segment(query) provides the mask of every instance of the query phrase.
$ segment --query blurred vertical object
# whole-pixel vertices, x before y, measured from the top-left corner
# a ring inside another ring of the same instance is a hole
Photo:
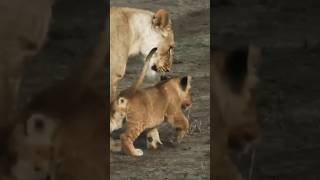
[[[10,130],[10,128],[14,123],[14,117],[17,106],[17,94],[19,90],[23,71],[23,64],[27,56],[31,56],[37,53],[41,48],[45,42],[50,23],[52,4],[53,6],[53,0],[30,0],[26,1],[20,0],[1,0],[0,3],[0,142],[1,147],[5,147],[1,144],[6,142],[6,138]],[[5,149],[1,148],[0,155],[1,157],[1,152]]]

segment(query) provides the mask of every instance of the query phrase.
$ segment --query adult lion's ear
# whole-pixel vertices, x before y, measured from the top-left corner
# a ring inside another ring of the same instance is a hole
[[[170,30],[171,27],[170,22],[169,15],[167,11],[163,9],[160,9],[154,14],[152,22],[153,24],[156,28],[160,28],[162,30]]]

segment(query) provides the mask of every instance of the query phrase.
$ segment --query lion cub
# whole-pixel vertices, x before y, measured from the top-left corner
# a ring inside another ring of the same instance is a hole
[[[113,115],[118,114],[121,119],[127,118],[127,127],[124,133],[120,135],[123,152],[133,156],[142,156],[144,152],[140,149],[136,149],[133,144],[134,140],[145,130],[152,130],[165,121],[175,127],[177,131],[176,141],[180,143],[187,132],[189,127],[189,123],[183,112],[181,107],[184,107],[187,99],[189,105],[191,99],[189,91],[191,87],[191,76],[186,76],[181,78],[177,77],[172,77],[160,82],[154,86],[138,90],[138,86],[142,83],[145,72],[143,70],[138,80],[129,88],[121,92],[117,99],[112,103],[113,109],[117,109],[114,107],[122,107],[121,112],[112,112]]]
[[[143,154],[142,149],[136,149],[133,145],[134,140],[146,129],[151,129],[159,125],[165,121],[175,127],[177,131],[176,141],[180,143],[187,132],[189,127],[189,122],[182,111],[181,107],[184,99],[189,96],[191,76],[181,77],[174,77],[164,81],[160,82],[154,86],[131,93],[129,95],[121,94],[118,99],[120,105],[122,101],[127,103],[126,113],[127,123],[127,127],[124,133],[120,135],[123,150],[128,154],[134,156],[142,156]]]

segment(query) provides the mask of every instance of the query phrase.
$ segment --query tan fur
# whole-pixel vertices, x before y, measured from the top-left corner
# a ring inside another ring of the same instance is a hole
[[[163,144],[160,138],[160,136],[157,128],[154,128],[148,131],[146,137],[147,135],[147,148],[150,149],[157,149],[159,144],[161,145]]]
[[[139,156],[143,155],[142,150],[134,148],[133,143],[136,138],[145,130],[152,129],[156,127],[165,121],[167,122],[177,129],[176,141],[180,143],[187,132],[189,127],[189,123],[188,120],[182,112],[181,107],[183,100],[190,96],[189,91],[191,87],[190,81],[192,77],[188,76],[187,77],[181,78],[175,77],[161,82],[154,86],[140,90],[138,90],[133,93],[132,92],[120,93],[120,94],[117,100],[120,100],[124,98],[128,100],[126,109],[127,127],[125,131],[121,136],[122,150],[128,154],[134,156]],[[185,90],[180,85],[181,81],[185,81]]]
[[[113,101],[111,106],[110,113],[110,133],[111,133],[115,130],[122,128],[123,121],[126,117],[126,115],[128,100],[120,97],[117,101]],[[153,48],[149,53],[147,57],[146,58],[145,63],[141,72],[135,83],[134,83],[128,88],[121,92],[120,95],[123,94],[127,95],[134,94],[142,84],[147,71],[147,69],[150,63],[150,60],[154,54],[156,52],[157,48]],[[121,151],[120,143],[117,142],[110,138],[110,150],[114,152]]]
[[[150,149],[157,149],[158,147],[158,145],[162,145],[163,144],[160,138],[159,133],[157,128],[152,128],[154,129],[148,130],[146,135],[147,137],[147,147]],[[189,109],[192,105],[192,97],[193,96],[189,95],[182,99],[181,103],[181,107],[184,111],[185,110]]]
[[[165,10],[160,10],[155,13],[149,11],[137,9],[112,7],[110,10],[110,98],[110,103],[116,96],[116,92],[118,81],[122,79],[125,73],[128,57],[140,54],[146,57],[152,48],[158,48],[157,52],[151,60],[151,63],[147,74],[153,74],[156,72],[162,72],[169,71],[171,68],[173,56],[174,40],[173,32],[171,26],[171,21],[168,14]]]
[[[109,113],[110,111],[110,136],[113,131],[119,129],[123,127],[124,119],[126,118],[127,102],[128,102],[127,99],[124,98],[118,101],[113,101],[111,104],[110,109]],[[121,144],[119,141],[115,140],[111,137],[110,138],[110,151],[113,152],[120,152],[121,150]]]
[[[124,98],[120,98],[123,96],[129,96],[134,94],[142,84],[148,68],[150,61],[150,59],[153,55],[157,49],[158,48],[153,48],[150,52],[146,58],[145,63],[139,76],[137,80],[128,88],[122,91],[119,96],[120,97],[117,101],[113,101],[112,104],[110,112],[110,133],[113,131],[122,127],[122,121],[126,116],[126,115],[128,100]]]
[[[231,56],[233,52],[221,50],[221,51],[213,51],[213,79],[212,86],[213,88],[211,96],[213,101],[213,165],[213,179],[236,180],[241,180],[243,178],[230,158],[229,154],[232,147],[230,143],[238,143],[245,146],[253,144],[259,139],[260,139],[261,133],[260,125],[256,108],[255,95],[255,89],[257,80],[256,75],[256,64],[260,57],[260,49],[255,47],[251,47],[248,49],[248,55],[246,59],[240,57],[239,53],[233,57]],[[240,147],[242,151],[244,147]]]

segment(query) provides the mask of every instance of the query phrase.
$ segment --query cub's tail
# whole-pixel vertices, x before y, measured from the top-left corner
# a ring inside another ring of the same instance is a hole
[[[148,69],[148,68],[150,64],[150,60],[153,55],[157,50],[157,48],[153,48],[149,53],[146,58],[145,63],[143,67],[142,71],[139,76],[135,83],[129,88],[131,91],[135,91],[136,90],[140,87],[144,80],[144,78]]]

